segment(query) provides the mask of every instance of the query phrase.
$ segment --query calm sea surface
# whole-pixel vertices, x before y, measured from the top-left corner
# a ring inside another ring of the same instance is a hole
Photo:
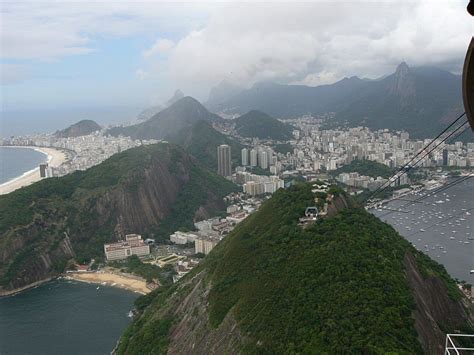
[[[0,298],[0,354],[4,355],[15,354],[109,354],[114,347],[118,339],[130,321],[126,314],[133,308],[133,303],[138,294],[116,288],[99,286],[71,281],[54,281],[10,297]]]
[[[407,213],[395,212],[381,218],[390,224],[402,235],[412,243],[420,250],[424,252],[436,261],[444,265],[451,276],[474,284],[474,274],[470,274],[470,270],[474,270],[474,211],[467,211],[474,208],[474,177],[439,193],[422,200],[418,203],[400,209]],[[397,209],[408,202],[404,201],[395,201],[387,205],[391,208]],[[379,217],[389,211],[371,211]],[[412,196],[406,196],[405,199],[412,199]]]
[[[38,167],[42,163],[47,161],[47,155],[44,154],[33,149],[21,148],[0,147],[0,184],[4,183],[25,173],[26,172]]]

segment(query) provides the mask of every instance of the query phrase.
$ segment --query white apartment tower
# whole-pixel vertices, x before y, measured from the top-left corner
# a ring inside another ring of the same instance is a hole
[[[241,151],[241,154],[242,166],[248,166],[249,164],[249,150],[247,148],[243,148]]]
[[[258,151],[256,149],[252,149],[250,152],[250,166],[255,167],[253,166],[257,166],[258,161],[257,156],[258,158]]]

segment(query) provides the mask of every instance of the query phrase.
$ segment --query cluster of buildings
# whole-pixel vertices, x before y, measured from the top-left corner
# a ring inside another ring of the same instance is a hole
[[[54,134],[40,134],[4,139],[0,142],[3,145],[28,146],[48,147],[61,149],[68,152],[68,160],[59,167],[52,169],[48,172],[46,172],[44,177],[57,176],[62,176],[77,170],[85,170],[102,162],[113,155],[122,151],[142,145],[156,143],[159,141],[153,140],[134,140],[128,137],[114,137],[103,134],[104,132],[99,131],[91,134],[79,137],[61,138],[54,137]]]
[[[263,146],[258,146],[250,149],[248,148],[243,148],[241,151],[241,163],[243,167],[260,167],[261,169],[268,170],[275,175],[279,174],[282,168],[281,163],[279,163],[276,155],[271,147]]]
[[[375,131],[362,127],[357,127],[348,129],[320,130],[320,122],[307,119],[295,119],[290,122],[296,127],[293,133],[294,138],[291,142],[293,148],[293,152],[280,157],[281,162],[286,166],[291,166],[300,172],[331,171],[349,163],[355,159],[366,159],[381,163],[393,168],[401,167],[408,163],[416,154],[430,143],[432,139],[418,140],[411,140],[407,132],[391,132],[387,129]],[[474,166],[474,143],[464,143],[459,141],[452,144],[440,144],[439,148],[434,151],[416,165],[422,167],[447,166],[465,167]]]
[[[169,239],[173,244],[184,245],[194,243],[194,252],[206,255],[229,233],[250,214],[256,211],[261,204],[261,200],[254,197],[248,198],[245,194],[234,193],[226,197],[226,201],[230,204],[227,208],[227,216],[223,218],[216,217],[200,221],[194,224],[196,231],[185,232],[181,231],[177,231],[170,235]]]
[[[369,177],[371,176],[360,175],[356,172],[352,172],[350,173],[342,173],[338,175],[336,180],[348,186],[356,188],[363,188],[371,190],[369,191],[374,191],[388,182],[388,179],[383,178],[379,176],[377,178]],[[399,186],[409,184],[409,180],[408,175],[404,174],[393,180],[390,185],[395,186]]]
[[[267,193],[271,194],[275,192],[280,188],[284,188],[284,181],[277,176],[272,176],[258,175],[254,174],[244,171],[237,171],[235,175],[235,182],[243,186],[243,192],[251,196],[255,196]]]

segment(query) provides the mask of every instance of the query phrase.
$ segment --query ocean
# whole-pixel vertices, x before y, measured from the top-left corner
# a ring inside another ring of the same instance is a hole
[[[129,291],[111,287],[83,283],[72,281],[59,280],[47,283],[33,289],[8,297],[0,298],[0,354],[4,355],[17,354],[82,354],[86,355],[103,354],[110,354],[120,336],[131,320],[127,315],[133,307],[133,303],[138,295]]]
[[[17,177],[18,177],[27,172],[38,167],[42,163],[47,161],[47,155],[33,149],[8,147],[0,147],[0,184],[2,184]]]
[[[474,274],[470,274],[470,270],[474,270],[474,211],[467,211],[474,208],[474,177],[439,193],[422,200],[418,203],[405,207],[398,208],[408,202],[404,201],[396,201],[389,203],[386,207],[404,211],[392,213],[381,218],[392,226],[418,249],[424,252],[437,262],[443,264],[450,275],[455,278],[474,284]],[[372,211],[375,215],[380,216],[387,213],[387,209],[382,211]],[[412,199],[412,196],[405,196],[404,199]]]

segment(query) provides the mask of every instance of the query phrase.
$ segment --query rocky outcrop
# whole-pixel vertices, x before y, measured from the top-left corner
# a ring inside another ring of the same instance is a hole
[[[415,327],[418,334],[420,343],[427,354],[438,354],[443,353],[444,349],[446,332],[445,329],[454,329],[461,330],[466,324],[466,320],[469,320],[469,312],[467,312],[465,307],[470,307],[467,303],[463,304],[462,299],[457,301],[449,298],[447,287],[440,278],[433,276],[424,277],[421,273],[413,254],[407,253],[404,259],[404,264],[406,271],[408,281],[417,307],[413,313],[415,320]]]
[[[216,328],[211,327],[208,313],[210,285],[205,283],[205,272],[202,272],[194,278],[188,281],[184,285],[192,289],[178,304],[174,305],[173,318],[180,320],[171,327],[169,334],[169,339],[168,354],[202,354],[206,353],[223,354],[235,354],[240,353],[236,344],[240,344],[245,340],[239,329],[236,321],[231,312],[226,316],[220,325]]]
[[[408,107],[412,105],[416,102],[416,89],[415,78],[411,72],[409,66],[403,61],[397,68],[392,80],[389,90],[390,94],[395,95],[399,100],[399,104],[401,109]]]

